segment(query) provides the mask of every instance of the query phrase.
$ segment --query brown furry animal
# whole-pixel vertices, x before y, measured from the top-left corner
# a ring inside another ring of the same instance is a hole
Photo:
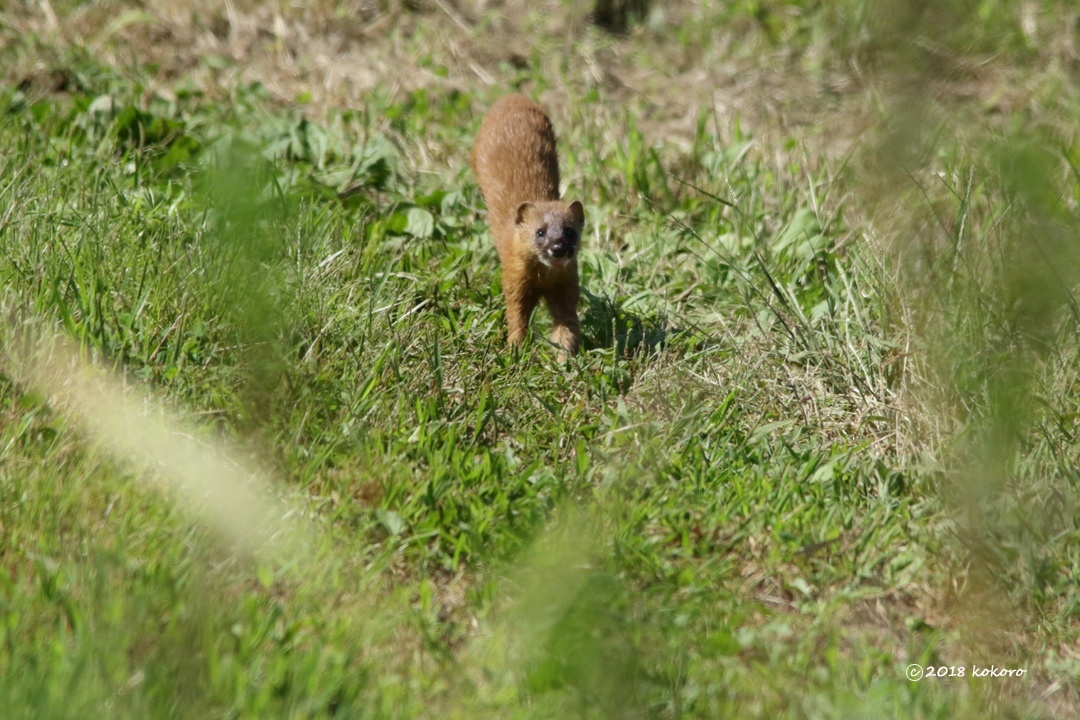
[[[521,343],[526,333],[530,317],[540,298],[544,299],[553,319],[552,341],[563,348],[563,355],[577,351],[581,336],[577,310],[580,291],[576,258],[580,243],[585,218],[582,204],[577,201],[567,204],[559,199],[559,173],[555,138],[551,123],[540,107],[524,96],[515,94],[502,98],[492,105],[485,117],[471,153],[471,164],[487,206],[489,222],[502,267],[503,290],[507,306],[508,340],[511,344]]]

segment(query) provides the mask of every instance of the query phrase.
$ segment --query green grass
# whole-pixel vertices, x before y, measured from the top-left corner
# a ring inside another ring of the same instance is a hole
[[[170,66],[146,35],[172,23],[135,16],[109,27],[121,3],[56,3],[60,32],[30,8],[0,12],[7,77],[0,80],[0,717],[116,717],[1074,717],[1079,706],[1080,386],[1078,94],[1070,88],[1067,7],[964,3],[979,24],[914,14],[879,19],[866,3],[785,2],[671,6],[618,38],[589,27],[569,7],[507,19],[474,7],[383,8],[396,23],[363,35],[406,68],[351,102],[332,96],[289,97],[250,76],[295,36],[269,31],[205,67]],[[513,85],[551,99],[568,193],[585,201],[588,220],[582,263],[584,353],[560,365],[539,313],[525,348],[506,349],[497,262],[466,156],[484,108]],[[312,47],[289,50],[314,68],[351,21],[324,3],[302,12],[273,2],[238,11],[258,25],[271,10],[313,33]],[[199,5],[192,31],[240,42],[248,30]],[[965,667],[966,678],[906,680],[908,664]],[[703,88],[698,71],[728,62],[740,67],[728,86]],[[794,109],[812,84],[843,89],[819,101],[805,124]],[[972,665],[1024,668],[1024,678],[971,678]],[[495,48],[504,36],[529,37],[516,59]],[[911,94],[902,70],[938,93]],[[172,37],[179,57],[189,28],[177,20]],[[971,77],[995,88],[969,101]],[[717,92],[736,110],[717,113]]]

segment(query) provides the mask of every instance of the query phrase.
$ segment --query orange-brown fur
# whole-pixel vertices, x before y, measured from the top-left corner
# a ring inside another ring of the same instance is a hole
[[[580,293],[576,256],[584,223],[584,212],[580,202],[566,203],[559,199],[559,173],[554,134],[550,121],[540,107],[522,95],[509,95],[494,103],[486,115],[472,150],[471,164],[488,208],[489,222],[502,267],[503,291],[507,305],[508,340],[512,344],[521,343],[526,333],[530,316],[540,299],[544,299],[553,319],[552,340],[567,352],[575,352],[580,344],[580,327],[576,310]]]

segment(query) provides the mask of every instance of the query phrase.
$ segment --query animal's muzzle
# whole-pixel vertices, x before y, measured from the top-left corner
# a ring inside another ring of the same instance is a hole
[[[572,259],[576,249],[573,243],[559,241],[555,243],[549,248],[549,252],[552,257],[563,259]]]

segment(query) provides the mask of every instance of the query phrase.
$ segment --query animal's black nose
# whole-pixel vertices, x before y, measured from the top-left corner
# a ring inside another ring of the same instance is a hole
[[[558,242],[553,244],[550,250],[552,256],[562,259],[563,258],[572,258],[575,249],[573,244],[568,242]]]

